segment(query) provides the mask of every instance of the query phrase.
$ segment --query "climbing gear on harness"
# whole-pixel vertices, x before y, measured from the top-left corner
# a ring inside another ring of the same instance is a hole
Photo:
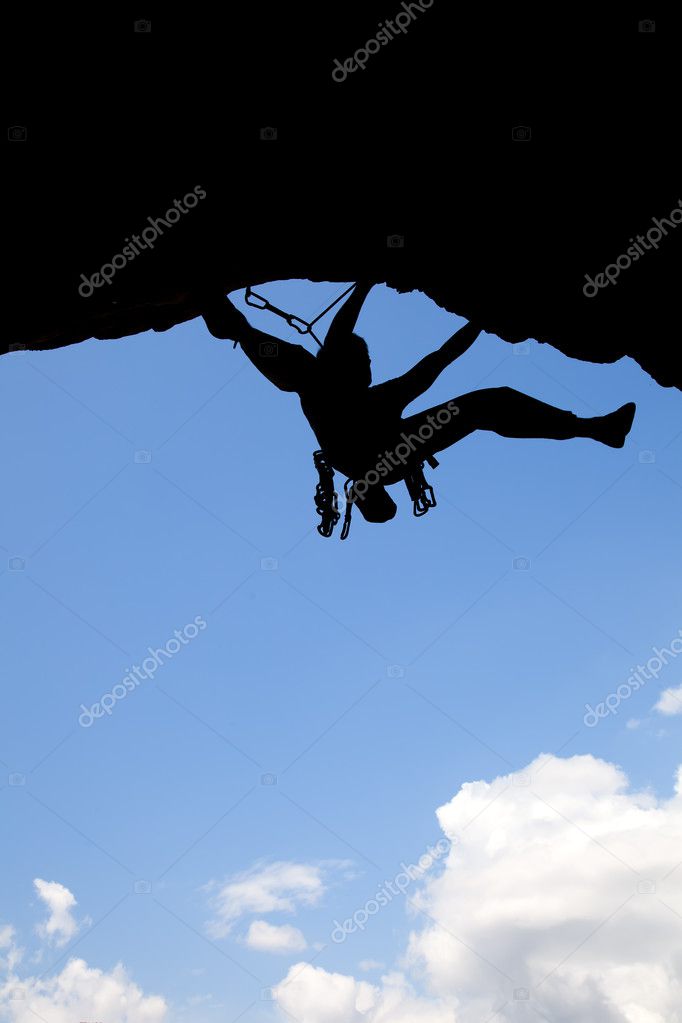
[[[405,477],[405,483],[413,503],[413,513],[414,517],[420,517],[427,513],[430,508],[435,507],[437,503],[432,486],[428,484],[424,476],[423,469],[424,462],[420,462],[412,467]],[[436,468],[439,463],[432,455],[428,455],[425,459],[432,468]]]
[[[423,462],[420,465],[415,467],[405,478],[405,483],[413,503],[413,515],[418,518],[427,513],[430,508],[436,506],[436,501],[433,489],[427,482],[423,473]]]
[[[321,516],[321,521],[317,526],[318,533],[327,538],[331,537],[334,529],[341,516],[338,507],[338,495],[334,487],[334,470],[321,449],[313,453],[314,464],[319,476],[314,498],[317,512]],[[344,491],[346,499],[346,505],[344,519],[340,539],[346,539],[350,530],[352,505],[356,498],[352,490],[352,481],[349,477],[344,484]]]
[[[310,334],[321,348],[322,344],[311,328],[319,320],[354,288],[355,283],[347,289],[324,310],[309,323],[296,315],[288,313],[271,304],[268,300],[254,292],[249,285],[246,291],[245,302],[252,307],[269,311],[284,318],[290,326],[294,327],[299,334]],[[253,298],[258,300],[263,304],[250,300]]]
[[[338,510],[338,495],[334,488],[334,471],[327,461],[321,448],[313,453],[314,465],[318,472],[319,478],[314,498],[317,512],[321,517],[321,521],[316,528],[319,534],[327,538],[332,536],[333,530],[341,516]]]
[[[353,487],[353,479],[347,478],[344,483],[344,492],[346,500],[346,505],[344,519],[340,536],[340,540],[345,540],[349,535],[351,520],[352,506],[356,499]]]
[[[314,464],[319,476],[314,499],[317,511],[321,518],[316,530],[326,538],[331,537],[340,517],[338,506],[338,495],[334,487],[334,470],[321,449],[313,453]],[[440,464],[433,455],[427,455],[424,461],[412,465],[403,479],[413,502],[413,516],[421,517],[437,504],[433,489],[424,478],[423,468],[425,460],[434,470]],[[340,539],[345,540],[349,534],[351,523],[352,507],[357,499],[354,489],[354,480],[350,477],[344,481],[345,510]]]

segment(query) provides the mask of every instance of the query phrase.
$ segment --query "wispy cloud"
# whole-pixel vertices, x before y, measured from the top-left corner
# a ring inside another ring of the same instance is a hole
[[[72,910],[77,904],[75,897],[68,888],[57,882],[48,882],[37,877],[33,883],[39,897],[45,904],[49,911],[48,918],[36,926],[36,930],[39,936],[49,942],[59,947],[63,946],[77,934],[81,926],[72,914]]]
[[[234,875],[219,886],[214,882],[206,888],[212,892],[211,903],[216,916],[207,923],[207,931],[213,937],[219,938],[227,935],[237,920],[245,915],[275,912],[293,913],[300,906],[313,906],[318,903],[327,889],[323,876],[323,865],[288,861],[279,861],[268,864],[260,862],[245,871]]]
[[[680,686],[666,689],[661,694],[653,709],[667,716],[682,714],[682,684]]]
[[[370,959],[362,959],[358,965],[359,969],[363,972],[368,972],[385,968],[385,963]]]
[[[308,946],[303,934],[300,930],[290,925],[273,925],[263,920],[256,920],[251,923],[245,939],[245,944],[254,950],[280,954],[303,951]]]

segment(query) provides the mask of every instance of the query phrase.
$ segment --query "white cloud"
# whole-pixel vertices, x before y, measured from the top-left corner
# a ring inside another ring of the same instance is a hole
[[[678,771],[675,793],[669,800],[629,789],[627,777],[618,767],[588,755],[569,758],[539,757],[519,775],[464,784],[454,798],[436,812],[442,828],[453,843],[443,870],[409,895],[415,924],[400,962],[402,972],[390,973],[376,985],[318,967],[296,964],[276,990],[280,1007],[303,1023],[478,1023],[495,1015],[495,1023],[516,1023],[525,1009],[559,1023],[682,1023],[682,767]],[[518,998],[527,988],[530,1000]]]
[[[254,950],[278,953],[300,952],[307,947],[306,939],[300,930],[290,925],[272,925],[263,920],[257,920],[251,923],[245,939],[246,945]]]
[[[322,866],[286,861],[268,864],[258,863],[248,870],[235,875],[222,885],[212,897],[212,904],[217,916],[206,925],[211,936],[218,938],[226,936],[230,931],[235,921],[243,915],[273,912],[294,912],[298,905],[312,906],[319,902],[326,889],[322,876]],[[206,887],[212,891],[217,887],[213,884]]]
[[[370,959],[364,959],[359,962],[358,966],[361,971],[366,972],[385,968],[385,964],[382,962]]]
[[[216,1002],[214,996],[209,993],[201,994],[193,995],[187,998],[185,1003],[186,1009],[195,1009],[202,1006],[212,1009],[224,1007],[222,1003]]]
[[[132,982],[121,963],[108,972],[90,968],[82,959],[71,959],[60,973],[49,978],[31,977],[22,980],[11,974],[4,983],[0,981],[0,1017],[8,1023],[36,1023],[37,1019],[49,1020],[49,1023],[72,1023],[79,1020],[103,1020],[107,1023],[163,1023],[167,1013],[167,1004],[160,996],[147,996]]]
[[[15,928],[11,925],[8,924],[0,926],[0,970],[12,972],[23,956],[23,949],[18,948],[15,941]]]
[[[72,908],[76,906],[76,899],[69,889],[57,882],[48,882],[36,877],[33,883],[38,895],[48,908],[49,912],[48,918],[36,927],[37,933],[43,938],[59,947],[65,945],[78,931],[80,926],[71,913]]]
[[[274,990],[277,1004],[284,1018],[294,1018],[300,1023],[458,1023],[453,1010],[441,1000],[418,997],[403,975],[397,971],[382,977],[381,987],[342,974],[334,973],[303,963],[293,965],[284,979]]]
[[[671,716],[673,715],[682,714],[682,685],[674,688],[668,688],[662,692],[657,703],[655,704],[654,709],[665,715]]]
[[[130,978],[120,962],[109,972],[90,967],[83,959],[71,958],[60,972],[51,976],[21,976],[16,972],[24,951],[16,946],[14,926],[0,924],[0,1019],[5,1023],[35,1023],[38,1018],[54,1023],[71,1023],[75,1020],[102,1020],[108,1023],[164,1023],[167,1013],[167,1005],[163,997],[145,994]],[[50,916],[37,928],[42,938],[62,946],[79,928],[71,913],[76,901],[70,890],[60,884],[36,879],[33,886],[50,910]]]

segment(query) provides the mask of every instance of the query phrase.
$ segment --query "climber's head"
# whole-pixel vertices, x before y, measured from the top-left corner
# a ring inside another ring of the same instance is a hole
[[[358,335],[354,333],[340,338],[326,340],[322,347],[317,351],[317,359],[321,369],[333,381],[338,383],[339,387],[369,387],[372,381],[371,370],[371,360],[366,342]]]

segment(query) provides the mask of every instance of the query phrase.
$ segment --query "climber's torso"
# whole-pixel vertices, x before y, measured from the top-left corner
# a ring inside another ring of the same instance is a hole
[[[400,440],[401,422],[400,410],[384,398],[380,386],[342,391],[344,398],[339,403],[339,391],[319,387],[319,383],[300,392],[301,407],[325,455],[338,471],[354,479],[361,478],[392,450]],[[402,475],[395,469],[389,476],[399,479]],[[392,481],[388,476],[386,482]]]

